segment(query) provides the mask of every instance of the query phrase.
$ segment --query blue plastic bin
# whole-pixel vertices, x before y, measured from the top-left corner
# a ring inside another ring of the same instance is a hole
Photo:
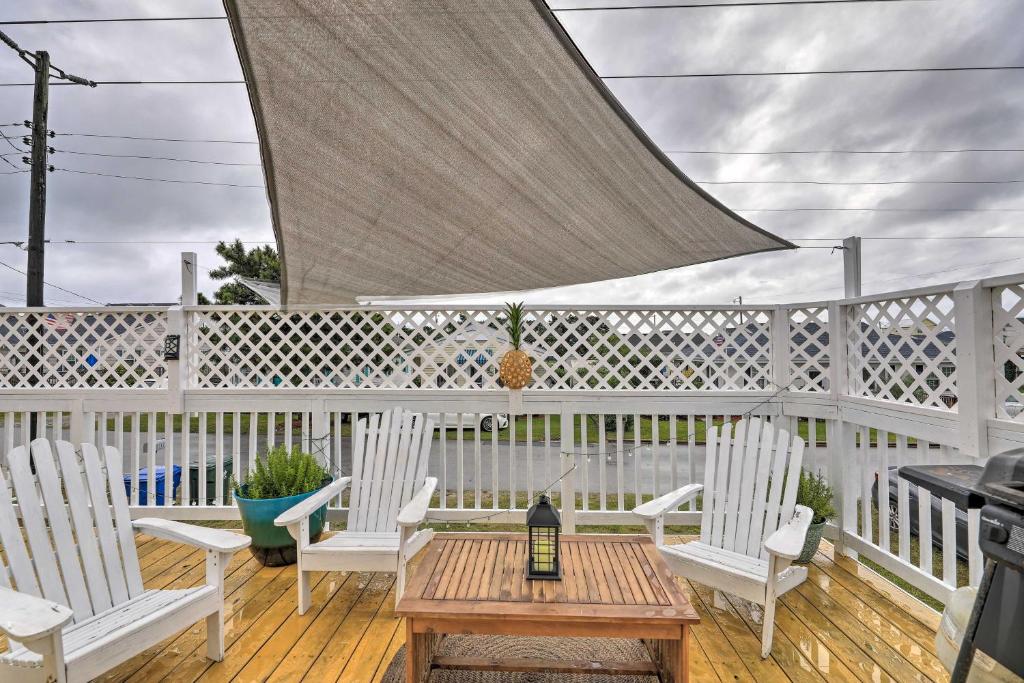
[[[155,482],[156,488],[155,501],[156,505],[165,505],[165,466],[156,466],[155,471]],[[139,490],[138,505],[148,505],[148,472],[146,467],[139,471]],[[181,479],[181,467],[176,465],[173,468],[173,489],[172,498],[176,498]],[[124,475],[125,490],[130,502],[131,498],[131,475]]]

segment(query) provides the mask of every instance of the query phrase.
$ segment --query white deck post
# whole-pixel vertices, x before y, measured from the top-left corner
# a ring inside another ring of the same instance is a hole
[[[179,356],[177,360],[165,360],[168,380],[168,412],[174,414],[182,413],[184,406],[184,390],[188,387],[186,351],[186,315],[181,306],[175,306],[167,310],[167,326],[166,335],[178,335]]]
[[[189,351],[188,336],[188,314],[184,311],[185,307],[197,305],[198,297],[197,279],[198,267],[197,255],[193,252],[181,252],[181,305],[168,310],[168,335],[175,334],[179,336],[179,360],[165,361],[167,365],[169,400],[169,412],[177,414],[184,412],[184,392],[189,387],[188,368],[188,355]]]
[[[771,329],[772,380],[776,386],[770,391],[780,391],[789,385],[790,381],[790,310],[782,306],[775,306],[773,313]]]
[[[572,469],[576,462],[574,452],[574,415],[572,411],[563,408],[560,415],[561,445],[560,449],[561,455],[559,459],[560,467],[559,476],[565,475],[561,481],[561,512],[562,532],[569,534],[575,533],[575,473]]]
[[[992,290],[983,287],[980,281],[960,283],[953,291],[956,343],[957,377],[957,408],[960,425],[960,454],[982,458],[988,456],[988,419],[995,417],[995,367],[993,343],[994,337]]]
[[[197,254],[193,252],[181,252],[181,306],[195,306],[198,302],[198,292],[197,281],[198,265]]]
[[[837,405],[837,418],[826,423],[828,447],[830,458],[829,476],[836,495],[835,506],[837,516],[835,521],[838,532],[835,539],[835,547],[838,552],[856,557],[856,553],[845,547],[845,534],[848,527],[855,524],[856,518],[848,519],[848,508],[846,501],[848,495],[847,466],[848,459],[853,456],[853,450],[848,448],[851,443],[852,429],[842,420],[843,413],[840,402],[850,391],[847,337],[847,310],[838,302],[830,302],[829,307],[829,363],[830,391],[832,399]]]
[[[844,294],[846,298],[854,298],[862,296],[862,242],[861,237],[847,237],[843,241],[844,271]]]

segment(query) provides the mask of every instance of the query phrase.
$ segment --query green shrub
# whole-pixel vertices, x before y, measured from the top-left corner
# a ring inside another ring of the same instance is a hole
[[[834,518],[836,513],[833,504],[833,489],[827,482],[822,474],[811,474],[805,470],[801,470],[796,499],[796,504],[805,506],[813,510],[813,523],[819,523]]]
[[[292,496],[313,491],[321,487],[325,479],[329,477],[329,473],[312,454],[302,452],[296,445],[290,453],[283,447],[279,445],[268,452],[264,458],[256,457],[255,468],[249,472],[244,483],[247,488],[245,497],[256,499],[265,499]]]

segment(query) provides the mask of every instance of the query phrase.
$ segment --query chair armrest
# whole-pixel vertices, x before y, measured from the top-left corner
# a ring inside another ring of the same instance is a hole
[[[18,592],[5,587],[0,587],[0,604],[3,604],[2,617],[0,617],[0,630],[10,638],[22,642],[36,640],[56,632],[73,617],[73,611],[66,606],[25,593]]]
[[[243,534],[223,529],[203,527],[171,520],[154,518],[141,518],[133,521],[133,527],[138,531],[159,538],[185,544],[208,551],[233,553],[248,547],[251,542],[251,538]]]
[[[813,511],[808,507],[796,505],[793,518],[767,538],[763,547],[771,554],[789,560],[794,560],[801,554],[808,530],[813,518]]]
[[[400,527],[415,527],[422,523],[426,516],[431,498],[437,486],[437,479],[433,477],[426,477],[424,485],[404,507],[400,510],[397,520]]]
[[[314,494],[285,511],[274,520],[275,526],[291,526],[310,516],[333,498],[339,495],[351,482],[351,477],[341,477]]]
[[[695,498],[703,489],[703,484],[689,484],[636,507],[631,511],[636,515],[645,519],[655,519],[676,508],[683,503]]]

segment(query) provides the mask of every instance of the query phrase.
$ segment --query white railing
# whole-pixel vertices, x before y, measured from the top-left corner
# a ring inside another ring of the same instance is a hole
[[[993,322],[996,389],[996,408],[998,417],[1024,423],[1024,284],[1011,284],[995,287],[992,292],[994,313]]]
[[[229,478],[243,479],[255,455],[278,443],[321,454],[336,472],[347,473],[352,419],[396,405],[431,414],[451,425],[436,442],[429,467],[444,492],[432,505],[431,520],[521,523],[532,496],[552,483],[567,524],[633,524],[632,506],[686,482],[702,481],[705,427],[754,413],[809,438],[806,467],[825,472],[837,489],[839,515],[831,534],[843,551],[870,559],[942,601],[958,583],[955,547],[959,513],[945,500],[934,517],[923,514],[913,536],[901,520],[914,519],[913,507],[930,510],[929,495],[899,481],[891,510],[884,488],[876,511],[874,481],[887,482],[889,468],[906,464],[980,462],[991,453],[1024,445],[1024,320],[1024,275],[838,301],[766,307],[540,307],[528,310],[525,341],[535,360],[535,378],[507,428],[487,432],[484,419],[496,424],[512,412],[509,394],[497,383],[497,360],[506,348],[499,309],[418,307],[323,308],[21,309],[0,309],[0,452],[28,441],[32,423],[38,435],[111,444],[121,448],[132,502],[138,504],[144,469],[147,490],[133,512],[196,519],[235,518]],[[968,513],[970,580],[979,578],[976,513]],[[699,510],[694,503],[669,519],[674,524],[699,524]],[[179,359],[163,359],[167,335],[179,335]],[[927,550],[933,526],[943,561]],[[161,467],[166,479],[162,490],[148,484]],[[176,497],[171,490],[176,466],[181,476]],[[344,499],[331,512],[344,518]]]
[[[163,359],[164,338],[167,333],[167,313],[158,309],[136,308],[105,308],[101,309],[20,309],[0,309],[0,390],[30,388],[52,391],[63,389],[167,389],[166,365]]]
[[[910,404],[952,409],[956,402],[956,337],[954,306],[952,290],[932,293],[883,298],[851,304],[847,309],[848,370],[850,394]]]
[[[265,308],[196,307],[188,310],[188,379],[195,388],[374,388],[498,389],[497,361],[508,346],[501,309],[371,308],[282,310]],[[525,319],[523,341],[534,360],[534,389],[734,390],[767,388],[772,374],[771,308],[713,307],[700,310],[579,307],[530,309]]]

